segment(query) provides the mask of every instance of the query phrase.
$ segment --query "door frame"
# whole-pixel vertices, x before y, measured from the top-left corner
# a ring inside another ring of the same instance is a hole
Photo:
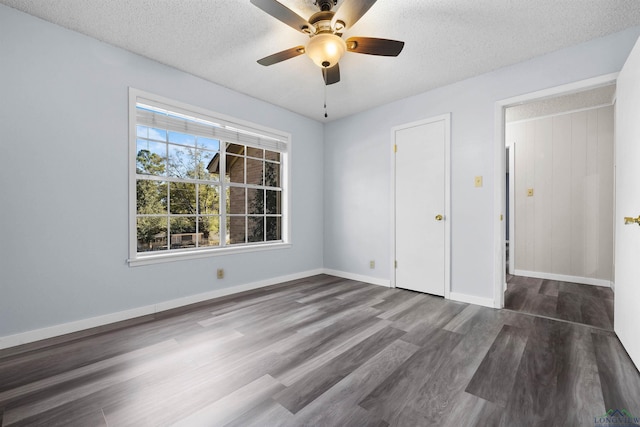
[[[515,254],[515,223],[514,219],[515,207],[515,164],[516,142],[509,144],[509,205],[505,209],[509,212],[504,217],[509,219],[509,258],[508,273],[512,275],[515,270],[515,263],[516,259]],[[505,246],[505,266],[506,264],[506,244]],[[506,179],[505,181],[505,200],[506,198]],[[506,281],[505,279],[504,287],[504,291],[506,291]],[[507,142],[505,141],[505,147]]]
[[[396,288],[396,269],[395,267],[396,255],[396,167],[395,156],[396,132],[400,130],[440,121],[444,121],[445,127],[445,141],[444,178],[445,184],[444,199],[444,210],[443,214],[445,231],[444,245],[445,257],[444,255],[445,269],[444,298],[449,300],[451,287],[451,196],[451,168],[450,164],[451,152],[451,113],[446,113],[440,115],[396,126],[391,129],[390,144],[391,185],[390,198],[390,230],[391,257],[389,262],[390,270],[390,288]]]
[[[493,270],[494,288],[494,307],[500,309],[504,307],[504,291],[506,287],[505,273],[506,265],[505,228],[503,222],[506,209],[506,186],[505,177],[506,173],[505,154],[505,108],[529,102],[542,100],[611,84],[616,82],[619,73],[615,72],[575,82],[501,100],[495,103],[494,112],[495,123],[494,136],[494,180],[495,184],[494,189],[494,266]],[[513,255],[513,247],[511,247],[510,261],[515,259]],[[515,219],[511,217],[511,222]]]

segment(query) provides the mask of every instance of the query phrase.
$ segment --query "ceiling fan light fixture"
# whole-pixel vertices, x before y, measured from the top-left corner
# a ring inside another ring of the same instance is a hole
[[[306,47],[306,53],[316,65],[322,68],[329,68],[335,66],[339,61],[346,51],[347,47],[345,41],[340,37],[334,34],[326,33],[324,34],[317,34],[310,39]]]

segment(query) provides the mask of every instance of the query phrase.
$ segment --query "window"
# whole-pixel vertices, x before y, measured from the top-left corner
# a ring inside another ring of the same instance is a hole
[[[131,89],[130,94],[130,189],[131,193],[130,260],[132,264],[154,262],[176,256],[203,256],[218,252],[272,248],[288,242],[287,198],[287,179],[288,135],[234,120],[190,106]]]

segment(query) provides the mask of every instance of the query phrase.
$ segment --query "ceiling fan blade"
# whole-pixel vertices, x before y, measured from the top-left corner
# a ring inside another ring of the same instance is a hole
[[[287,60],[305,53],[305,49],[304,46],[298,46],[268,56],[258,60],[259,65],[268,66]]]
[[[398,56],[404,47],[404,42],[395,40],[364,37],[352,37],[346,40],[347,48],[348,51],[357,53],[384,56]]]
[[[295,29],[302,32],[304,27],[310,28],[308,21],[301,17],[290,9],[275,0],[250,0],[252,4],[253,4],[268,14]]]
[[[336,21],[341,21],[345,24],[345,28],[348,28],[352,26],[367,12],[376,1],[377,0],[344,0],[344,3],[339,8],[332,19],[332,27],[335,28]]]
[[[340,76],[339,63],[334,66],[329,68],[322,68],[323,79],[324,79],[326,85],[329,85],[334,84],[340,81]]]

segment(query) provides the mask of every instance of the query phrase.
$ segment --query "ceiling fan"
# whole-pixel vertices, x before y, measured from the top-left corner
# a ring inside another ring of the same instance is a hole
[[[346,40],[342,39],[342,32],[352,26],[369,10],[376,0],[344,0],[336,12],[331,9],[337,4],[337,0],[316,0],[315,4],[321,9],[307,20],[301,17],[293,11],[275,0],[249,0],[253,4],[265,12],[293,28],[309,36],[309,40],[306,46],[297,46],[265,57],[257,61],[260,65],[269,66],[306,53],[322,70],[322,75],[326,85],[331,85],[340,81],[339,61],[346,51],[364,54],[383,56],[398,56],[403,48],[405,42],[387,39],[363,37],[351,37]]]

